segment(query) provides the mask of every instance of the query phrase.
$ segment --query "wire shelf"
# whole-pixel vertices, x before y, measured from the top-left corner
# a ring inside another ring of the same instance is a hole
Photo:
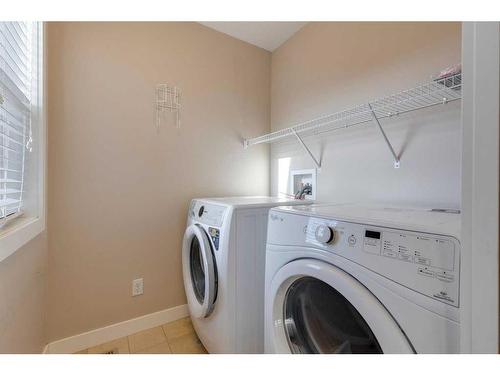
[[[462,81],[461,72],[450,76],[437,79],[425,84],[349,109],[297,124],[293,126],[254,138],[247,139],[243,142],[245,147],[263,143],[271,143],[287,137],[300,135],[307,136],[345,128],[395,116],[405,113],[461,99],[461,91]]]

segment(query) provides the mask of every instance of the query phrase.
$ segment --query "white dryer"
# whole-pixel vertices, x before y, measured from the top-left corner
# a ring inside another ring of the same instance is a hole
[[[184,285],[190,313],[195,330],[207,350],[211,353],[264,353],[264,292],[265,254],[268,212],[270,208],[282,205],[306,204],[310,202],[269,197],[232,197],[230,198],[217,198],[195,199],[191,202],[188,215],[187,227],[183,241],[182,257]]]
[[[269,222],[266,259],[265,340],[265,353],[459,353],[459,304],[460,214],[420,210],[344,205],[313,205],[304,207],[271,209]]]

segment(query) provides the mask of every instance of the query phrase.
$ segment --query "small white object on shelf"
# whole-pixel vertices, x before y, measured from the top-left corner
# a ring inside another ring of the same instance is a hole
[[[253,138],[244,139],[244,148],[261,143],[272,143],[294,135],[310,155],[317,168],[321,168],[321,163],[312,154],[305,144],[301,136],[309,136],[346,128],[357,125],[374,122],[376,123],[394,159],[394,167],[399,169],[399,158],[396,154],[379,121],[381,119],[392,117],[401,114],[461,99],[461,88],[462,84],[461,73],[435,79],[428,83],[364,104],[345,110],[327,115],[267,134]]]
[[[162,116],[165,111],[168,111],[175,114],[175,118],[176,128],[180,128],[180,90],[175,86],[170,86],[167,84],[158,84],[156,88],[156,99],[157,129],[160,130],[161,120]]]

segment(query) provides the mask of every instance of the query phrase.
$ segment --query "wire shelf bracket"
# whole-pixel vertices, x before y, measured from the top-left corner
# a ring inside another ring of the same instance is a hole
[[[391,95],[345,110],[327,115],[253,138],[244,139],[243,143],[245,148],[262,143],[272,143],[286,139],[293,136],[307,153],[317,167],[321,169],[321,160],[316,159],[303,140],[305,136],[315,135],[347,128],[353,126],[375,122],[383,138],[393,157],[395,169],[400,167],[400,158],[396,153],[380,122],[381,119],[389,118],[417,110],[449,103],[461,99],[462,78],[461,73],[458,73],[435,79],[429,82],[401,92]]]
[[[371,113],[373,117],[373,120],[377,125],[385,141],[385,142],[389,149],[394,159],[394,168],[399,168],[400,166],[400,161],[398,156],[395,152],[394,149],[381,125],[379,120],[376,115],[371,106],[371,104],[367,104],[370,109]]]
[[[316,166],[318,170],[321,170],[321,158],[319,162],[314,156],[310,150],[304,142],[298,133],[292,127],[292,131],[298,141],[304,149],[308,154]]]

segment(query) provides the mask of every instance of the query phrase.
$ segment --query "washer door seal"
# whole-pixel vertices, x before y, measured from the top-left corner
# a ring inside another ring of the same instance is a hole
[[[217,274],[216,263],[209,239],[204,229],[198,223],[187,227],[183,241],[182,257],[184,285],[190,311],[193,316],[197,318],[204,318],[209,316],[213,310],[217,294]]]

